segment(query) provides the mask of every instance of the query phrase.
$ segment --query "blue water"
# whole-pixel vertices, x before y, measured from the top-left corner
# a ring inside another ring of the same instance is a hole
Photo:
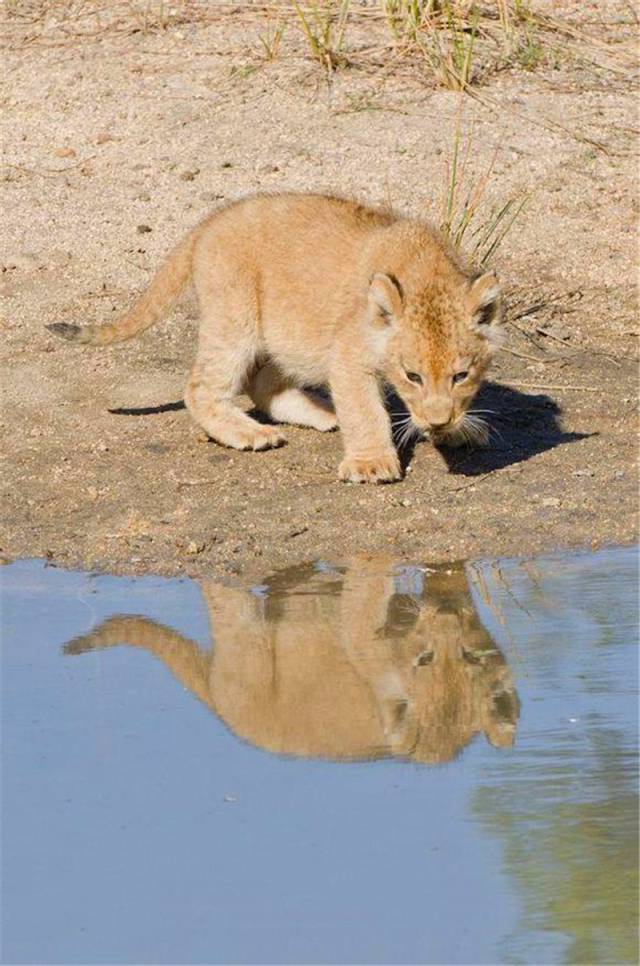
[[[320,564],[266,577],[260,586],[237,589],[186,580],[134,579],[71,573],[26,560],[2,568],[2,963],[123,963],[635,963],[637,959],[638,857],[638,554],[633,548],[521,561],[486,561],[455,570],[357,562],[342,567]]]

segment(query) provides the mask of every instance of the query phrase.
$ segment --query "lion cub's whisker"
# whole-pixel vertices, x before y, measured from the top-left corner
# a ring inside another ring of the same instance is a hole
[[[422,435],[422,431],[409,419],[403,427],[401,432],[398,437],[398,447],[401,449],[409,445],[411,441],[414,437],[418,437]]]

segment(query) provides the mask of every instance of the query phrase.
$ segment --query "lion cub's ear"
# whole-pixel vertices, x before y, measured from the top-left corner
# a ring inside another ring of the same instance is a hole
[[[381,273],[376,273],[371,277],[368,295],[369,317],[371,322],[378,325],[388,325],[401,316],[402,309],[402,298],[400,284],[394,277]]]
[[[488,337],[490,337],[489,328],[500,324],[502,320],[502,304],[501,291],[497,277],[494,272],[489,272],[476,279],[470,287],[467,298],[473,327],[479,330]]]

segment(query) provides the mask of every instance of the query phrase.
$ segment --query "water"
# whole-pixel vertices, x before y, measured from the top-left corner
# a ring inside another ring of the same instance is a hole
[[[446,567],[394,566],[392,561],[361,560],[341,567],[318,563],[271,575],[262,585],[244,589],[203,581],[119,578],[64,572],[32,561],[3,567],[3,963],[125,963],[636,963],[638,788],[637,780],[638,556],[631,548],[590,554]]]

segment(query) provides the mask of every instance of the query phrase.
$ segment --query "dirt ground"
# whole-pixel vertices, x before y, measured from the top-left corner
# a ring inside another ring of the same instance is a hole
[[[531,72],[515,68],[492,72],[477,84],[481,100],[436,86],[413,65],[345,66],[329,75],[306,54],[302,39],[293,40],[270,62],[260,53],[264,16],[243,6],[214,18],[181,18],[161,29],[105,27],[79,38],[55,20],[41,26],[38,4],[23,4],[7,23],[3,105],[2,378],[3,483],[1,551],[4,558],[45,557],[62,566],[135,573],[198,574],[251,573],[300,560],[378,551],[421,560],[532,554],[558,548],[632,542],[636,531],[637,259],[637,95],[630,71],[569,58]],[[389,486],[353,486],[337,482],[341,436],[287,427],[288,446],[260,454],[232,452],[204,440],[180,402],[195,345],[195,305],[186,297],[170,318],[131,343],[109,349],[80,349],[58,341],[43,328],[53,321],[101,322],[125,310],[169,248],[217,202],[260,190],[321,190],[358,196],[438,219],[461,102],[468,170],[480,177],[496,156],[485,194],[488,207],[527,195],[527,205],[492,260],[509,293],[508,339],[482,395],[496,432],[489,450],[443,453],[426,443],[415,446],[403,481]],[[554,5],[597,35],[606,54],[634,33],[630,4],[612,3]],[[385,25],[373,21],[353,42],[376,44]]]

